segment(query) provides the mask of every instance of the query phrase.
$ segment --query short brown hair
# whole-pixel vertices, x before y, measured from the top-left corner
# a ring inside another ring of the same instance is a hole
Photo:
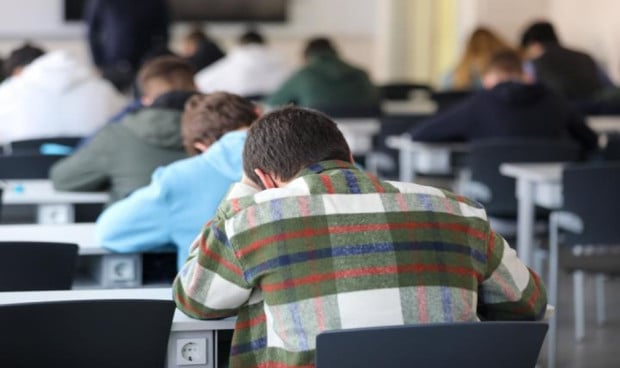
[[[253,170],[257,168],[274,175],[282,181],[288,181],[294,178],[300,170],[310,165],[321,161],[330,160],[349,161],[351,156],[349,147],[343,135],[332,120],[324,114],[314,110],[289,106],[272,112],[258,119],[249,129],[243,152],[243,165],[245,174],[253,181],[260,185],[260,180]]]
[[[138,76],[138,84],[143,94],[149,94],[149,84],[154,81],[160,81],[166,84],[167,90],[166,92],[176,90],[183,90],[188,91],[195,90],[194,79],[194,70],[193,66],[181,58],[176,56],[171,56],[167,55],[154,58],[143,65],[140,69]]]
[[[203,30],[199,27],[197,26],[193,28],[184,36],[183,40],[186,42],[190,42],[198,44],[204,42],[208,40],[207,36]]]
[[[223,92],[217,92],[206,95],[202,94],[191,97],[186,104],[184,113],[182,119],[182,133],[184,145],[187,152],[191,155],[199,153],[194,146],[195,143],[200,142],[207,145],[211,145],[227,132],[233,131],[252,124],[258,117],[256,106],[251,101],[234,94]]]
[[[520,56],[517,52],[510,50],[505,50],[496,53],[492,56],[486,69],[484,73],[493,72],[498,72],[503,74],[512,75],[519,75],[523,73],[523,62]]]

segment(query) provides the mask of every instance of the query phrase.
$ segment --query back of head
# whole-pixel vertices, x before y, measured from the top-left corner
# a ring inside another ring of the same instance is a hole
[[[162,56],[153,59],[144,64],[140,70],[138,76],[138,83],[143,96],[143,100],[144,104],[149,105],[158,97],[170,91],[194,91],[196,88],[194,82],[194,69],[187,61],[175,56]]]
[[[242,34],[237,42],[241,45],[255,44],[259,44],[262,45],[266,43],[264,38],[261,34],[254,30],[250,30]]]
[[[304,50],[304,58],[307,60],[315,56],[320,55],[326,54],[337,55],[337,51],[335,47],[332,42],[327,38],[323,37],[320,37],[309,40]]]
[[[228,132],[249,126],[258,118],[257,108],[251,101],[234,94],[223,92],[216,92],[208,95],[196,95],[190,98],[186,104],[182,120],[182,133],[184,145],[187,152],[191,155],[198,154],[202,149],[198,149],[197,146],[206,148]]]
[[[41,56],[45,53],[41,48],[34,46],[28,43],[12,51],[6,61],[4,66],[6,75],[8,76],[12,76],[20,73],[23,68]]]
[[[537,22],[530,25],[524,32],[521,39],[521,47],[525,48],[529,46],[534,43],[545,44],[559,44],[559,39],[552,24],[548,22],[544,21],[542,22]]]
[[[347,142],[335,123],[327,116],[317,111],[295,107],[286,107],[267,114],[256,121],[249,130],[243,153],[243,165],[245,174],[257,184],[261,182],[254,170],[258,168],[284,182],[290,181],[305,167],[318,162],[328,160],[335,160],[350,161],[351,153]]]
[[[505,50],[494,54],[484,72],[484,84],[486,88],[492,88],[499,83],[506,81],[523,81],[523,62],[520,56],[517,52],[510,50]]]
[[[198,50],[200,46],[208,41],[208,37],[204,32],[199,26],[194,26],[183,38],[183,43],[182,56],[186,57],[190,57],[195,54]]]

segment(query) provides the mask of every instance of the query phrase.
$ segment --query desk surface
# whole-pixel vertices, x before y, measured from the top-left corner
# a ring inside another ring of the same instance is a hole
[[[563,170],[566,165],[565,163],[538,163],[534,164],[522,163],[505,163],[500,166],[500,171],[503,175],[519,179],[523,179],[534,182],[541,182],[552,183],[562,181],[562,174]]]
[[[620,116],[592,116],[587,118],[587,123],[590,127],[593,130],[600,134],[601,133],[620,132]]]
[[[387,137],[386,143],[388,147],[413,152],[447,151],[450,152],[467,152],[469,149],[469,144],[462,142],[440,142],[434,143],[413,141],[409,135],[405,134],[404,135],[392,136]]]
[[[140,289],[121,289],[50,291],[24,292],[0,292],[0,305],[38,302],[61,301],[88,300],[103,299],[103,300],[120,299],[172,300],[172,292],[170,288],[142,288]],[[214,320],[206,321],[198,320],[188,317],[180,311],[176,309],[174,317],[171,331],[194,331],[217,330],[227,330],[234,329],[235,318],[229,318],[221,320]]]
[[[69,204],[92,203],[107,203],[110,197],[108,193],[100,192],[70,192],[56,191],[50,180],[7,180],[2,182],[4,188],[2,200],[4,204],[14,205],[25,204],[41,205],[42,204]]]
[[[108,254],[110,252],[100,247],[97,243],[95,237],[95,223],[82,223],[80,224],[57,224],[49,225],[39,224],[17,225],[0,225],[0,241],[25,241],[58,242],[73,243],[79,245],[79,254],[84,255]]]

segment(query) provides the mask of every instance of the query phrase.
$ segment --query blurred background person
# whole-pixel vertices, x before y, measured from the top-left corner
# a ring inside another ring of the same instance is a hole
[[[199,26],[194,26],[183,38],[182,43],[182,47],[180,55],[193,65],[196,71],[197,72],[212,64],[226,55],[224,53],[221,49]]]
[[[318,109],[329,110],[343,108],[352,109],[356,107],[362,108],[379,106],[379,95],[378,90],[373,84],[365,71],[350,64],[341,59],[333,43],[328,38],[313,38],[307,44],[304,51],[305,65],[294,74],[273,94],[264,103],[273,107],[292,103],[302,106]]]
[[[206,93],[221,91],[237,94],[246,97],[252,97],[268,95],[277,89],[291,73],[291,68],[278,53],[268,46],[263,36],[256,31],[252,30],[244,33],[238,40],[238,45],[229,52],[226,56],[197,73],[195,79],[199,91]]]
[[[488,64],[492,56],[499,51],[512,49],[508,43],[499,36],[489,29],[484,27],[479,27],[472,32],[465,46],[462,57],[453,71],[447,74],[442,83],[442,89],[451,90],[477,90],[483,88],[482,81],[482,75]]]
[[[166,48],[169,40],[169,12],[166,0],[90,0],[86,7],[86,18],[88,25],[88,39],[93,61],[105,77],[114,83],[117,88],[124,90],[130,86],[133,81],[134,75],[146,54],[155,49]]]
[[[0,142],[61,136],[84,136],[92,133],[98,129],[125,104],[125,99],[120,96],[111,84],[101,78],[92,70],[78,61],[72,54],[64,51],[55,51],[44,54],[43,50],[27,44],[14,51],[7,61],[8,70],[12,75],[0,87]]]
[[[534,22],[524,32],[521,39],[521,46],[526,57],[532,62],[527,65],[527,71],[531,79],[538,81],[568,99],[575,101],[582,101],[594,98],[607,88],[613,87],[613,84],[608,77],[588,54],[563,47],[552,24],[548,22]]]

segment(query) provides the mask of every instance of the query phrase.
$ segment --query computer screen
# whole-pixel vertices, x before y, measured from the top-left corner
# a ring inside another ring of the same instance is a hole
[[[248,22],[283,22],[287,20],[288,0],[168,0],[169,2],[172,19],[176,21],[197,21],[220,22],[233,22],[237,21]],[[85,5],[88,0],[64,0],[64,19],[69,22],[82,20]]]

